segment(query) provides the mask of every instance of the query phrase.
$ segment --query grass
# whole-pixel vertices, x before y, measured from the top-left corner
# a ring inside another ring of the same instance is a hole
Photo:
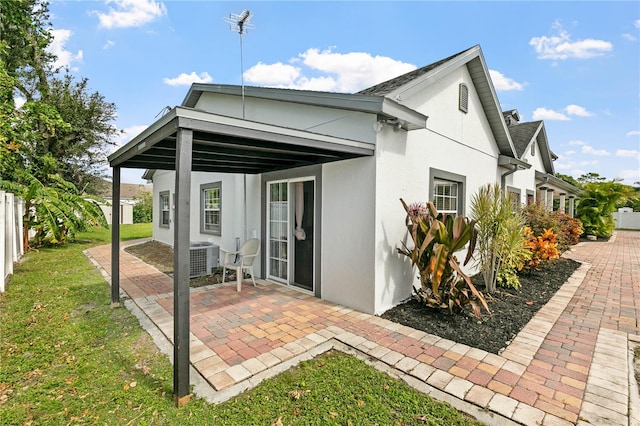
[[[0,424],[13,425],[105,424],[182,425],[222,424],[235,425],[266,424],[408,424],[461,425],[476,424],[447,405],[436,401],[381,373],[356,358],[333,352],[306,362],[223,404],[213,405],[195,397],[183,410],[174,408],[172,393],[172,368],[166,356],[159,353],[148,335],[126,309],[111,309],[108,285],[81,252],[88,247],[109,242],[109,230],[100,229],[81,235],[78,242],[28,253],[23,261],[18,265],[5,293],[0,296]],[[144,226],[122,226],[122,239],[133,239],[149,234]]]

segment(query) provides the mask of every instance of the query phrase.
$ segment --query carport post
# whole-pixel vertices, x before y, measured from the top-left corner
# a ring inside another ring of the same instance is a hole
[[[120,188],[121,172],[120,167],[113,167],[112,190],[112,209],[111,238],[112,242],[111,253],[111,307],[120,307],[120,300],[119,295],[120,291],[119,276],[119,267],[120,263],[119,260],[120,224]]]
[[[179,128],[177,133],[175,173],[175,206],[174,229],[174,361],[173,365],[174,377],[174,398],[177,407],[181,407],[189,402],[190,392],[189,373],[190,313],[189,269],[190,257],[190,194],[193,134],[192,130]]]

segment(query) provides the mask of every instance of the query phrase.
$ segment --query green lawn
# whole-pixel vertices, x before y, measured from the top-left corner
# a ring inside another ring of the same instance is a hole
[[[185,408],[175,409],[172,395],[172,368],[167,358],[159,352],[128,310],[110,308],[109,286],[81,252],[92,245],[108,243],[110,230],[97,230],[79,236],[79,242],[56,248],[45,248],[28,253],[19,265],[0,300],[0,425],[43,424],[183,425],[226,424],[230,425],[273,424],[404,424],[461,425],[476,424],[447,405],[440,403],[381,373],[352,357],[333,352],[300,365],[223,404],[213,405],[194,397]],[[122,240],[150,236],[150,225],[122,226]]]

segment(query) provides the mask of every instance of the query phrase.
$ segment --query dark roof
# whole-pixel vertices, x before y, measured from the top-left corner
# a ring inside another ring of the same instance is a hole
[[[509,132],[518,158],[521,158],[543,121],[533,121],[535,122],[530,122],[515,124],[508,127]]]
[[[371,95],[376,96],[384,96],[407,83],[449,61],[470,49],[465,49],[465,50],[428,65],[409,72],[358,92],[357,94]]]

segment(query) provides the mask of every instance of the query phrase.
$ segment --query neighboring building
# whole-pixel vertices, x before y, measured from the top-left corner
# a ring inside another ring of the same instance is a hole
[[[153,189],[153,185],[133,184],[124,183],[120,185],[121,196],[120,199],[120,224],[133,224],[133,207],[136,202],[136,198],[138,198],[144,193],[152,193]],[[104,199],[108,204],[99,204],[104,213],[108,224],[112,225],[112,183],[105,180],[105,189],[101,191],[98,195]]]
[[[408,238],[404,221],[405,213],[399,201],[433,201],[440,211],[468,215],[470,199],[482,185],[498,182],[523,203],[543,200],[550,209],[554,198],[567,201],[579,191],[554,176],[553,159],[542,123],[519,123],[517,111],[502,113],[480,46],[473,47],[450,57],[354,94],[348,94],[251,87],[207,84],[193,84],[184,101],[109,158],[113,168],[148,168],[144,178],[152,180],[154,201],[153,238],[173,245],[175,210],[176,167],[184,167],[179,157],[191,158],[190,189],[186,203],[191,211],[190,241],[210,241],[225,250],[235,250],[236,241],[256,236],[262,240],[261,260],[254,270],[263,278],[306,291],[319,297],[365,312],[379,314],[409,297],[417,278],[407,259],[396,251]]]

